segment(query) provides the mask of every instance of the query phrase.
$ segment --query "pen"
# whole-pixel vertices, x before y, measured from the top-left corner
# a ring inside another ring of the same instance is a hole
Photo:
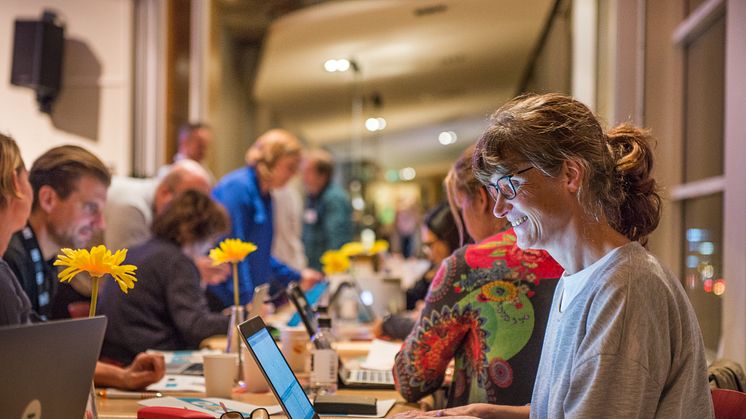
[[[101,398],[118,399],[144,399],[158,397],[162,397],[162,394],[159,392],[135,392],[123,391],[115,389],[110,388],[100,389],[97,393]]]

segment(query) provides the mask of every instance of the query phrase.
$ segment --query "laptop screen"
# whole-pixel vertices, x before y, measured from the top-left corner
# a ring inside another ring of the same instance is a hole
[[[313,408],[303,389],[291,370],[273,339],[265,327],[247,338],[247,342],[269,380],[277,395],[290,417],[295,418],[313,418],[315,413]]]

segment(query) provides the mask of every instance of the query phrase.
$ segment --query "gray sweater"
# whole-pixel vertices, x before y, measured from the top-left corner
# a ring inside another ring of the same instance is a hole
[[[678,280],[638,243],[632,242],[618,249],[606,264],[599,267],[586,285],[562,313],[558,310],[564,284],[558,285],[551,310],[531,405],[531,418],[596,418],[600,417],[647,418],[712,418],[714,414],[708,385],[703,341],[695,314]]]
[[[0,257],[0,326],[6,326],[30,323],[33,318],[34,318],[30,301],[6,261]]]

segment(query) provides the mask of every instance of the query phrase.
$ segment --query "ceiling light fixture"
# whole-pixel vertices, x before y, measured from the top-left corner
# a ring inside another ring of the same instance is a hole
[[[386,128],[387,124],[384,118],[381,117],[375,118],[370,117],[365,122],[365,127],[368,131],[373,132],[380,131]]]
[[[414,168],[410,167],[404,167],[406,168],[402,168],[399,172],[399,175],[400,179],[405,181],[409,181],[413,180],[416,176],[416,172]]]
[[[443,145],[449,145],[455,143],[457,140],[457,136],[455,132],[451,131],[444,131],[440,133],[438,137],[438,141]]]
[[[324,62],[324,67],[325,71],[330,72],[345,72],[351,69],[351,65],[350,61],[346,59],[330,59]]]

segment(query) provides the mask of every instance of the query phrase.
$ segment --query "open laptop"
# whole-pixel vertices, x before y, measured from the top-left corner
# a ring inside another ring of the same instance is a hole
[[[46,418],[84,418],[86,403],[92,384],[95,367],[101,347],[106,326],[106,318],[101,316],[91,318],[57,321],[20,326],[0,327],[0,369],[4,378],[0,381],[0,411],[3,418],[13,419]]]
[[[344,387],[351,388],[380,389],[394,389],[394,379],[392,371],[371,370],[359,369],[347,369],[340,357],[339,366],[339,384]],[[307,301],[303,292],[296,284],[291,284],[288,288],[288,297],[296,308],[309,335],[312,336],[316,333],[317,325],[313,308]]]
[[[260,317],[256,316],[240,324],[238,328],[243,340],[252,356],[256,361],[287,417],[295,419],[316,419],[320,416],[315,412],[314,408],[277,345]]]

